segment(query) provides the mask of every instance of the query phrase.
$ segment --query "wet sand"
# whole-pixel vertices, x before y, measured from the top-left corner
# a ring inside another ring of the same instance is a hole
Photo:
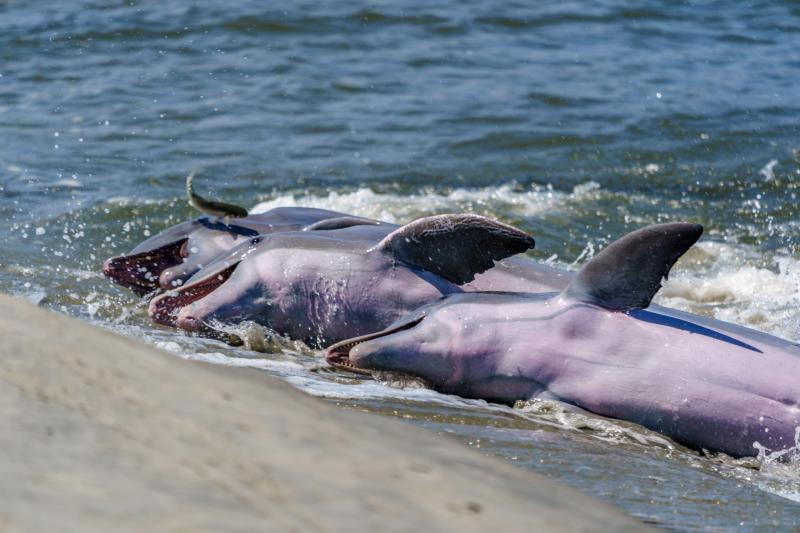
[[[0,484],[0,530],[5,531],[410,531],[639,531],[644,526],[613,507],[546,478],[477,453],[451,440],[397,421],[343,409],[308,396],[261,371],[218,367],[184,360],[151,347],[0,294]]]

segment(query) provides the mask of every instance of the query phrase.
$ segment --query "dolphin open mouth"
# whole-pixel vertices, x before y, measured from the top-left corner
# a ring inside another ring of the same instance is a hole
[[[130,255],[120,255],[106,260],[103,266],[103,274],[116,283],[132,290],[141,296],[159,288],[159,275],[166,269],[181,264],[187,255],[186,245],[189,238],[184,238],[151,250]]]
[[[415,327],[424,319],[424,315],[422,315],[396,326],[391,326],[388,328],[378,332],[348,339],[335,344],[327,348],[325,353],[325,357],[328,364],[335,368],[359,374],[371,375],[371,370],[358,367],[351,362],[350,357],[350,352],[356,346],[365,342],[386,336]]]
[[[240,263],[236,263],[216,273],[162,294],[151,301],[148,312],[151,318],[157,323],[173,327],[177,326],[177,316],[180,309],[208,295],[227,281]]]

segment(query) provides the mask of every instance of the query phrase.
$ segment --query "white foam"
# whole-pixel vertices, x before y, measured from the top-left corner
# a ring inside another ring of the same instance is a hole
[[[185,353],[181,351],[180,355],[187,359],[196,360],[225,366],[236,367],[254,368],[271,371],[271,373],[278,375],[282,375],[286,373],[294,373],[304,369],[303,365],[292,361],[261,358],[248,358],[236,357],[218,352],[203,352]]]
[[[52,186],[70,188],[77,188],[82,187],[82,183],[76,179],[65,178],[56,181],[52,183]]]
[[[691,253],[665,284],[658,297],[659,303],[692,312],[710,315],[718,319],[755,328],[777,336],[796,341],[800,338],[800,260],[787,255],[762,253],[747,245],[706,242],[697,244]]]
[[[331,191],[325,196],[287,193],[264,200],[251,209],[251,213],[258,214],[280,206],[302,206],[336,210],[392,222],[402,222],[434,213],[467,211],[483,213],[497,212],[525,216],[532,216],[561,209],[568,201],[579,199],[583,196],[593,194],[600,186],[592,181],[575,187],[572,193],[558,192],[549,187],[535,185],[524,188],[514,184],[505,184],[500,186],[472,189],[458,188],[448,192],[427,191],[417,194],[380,193],[364,187],[345,193]]]

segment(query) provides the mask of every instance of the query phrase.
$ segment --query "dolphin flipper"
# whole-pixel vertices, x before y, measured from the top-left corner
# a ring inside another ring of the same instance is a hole
[[[470,214],[447,214],[421,218],[398,229],[387,236],[371,250],[390,254],[397,259],[434,273],[451,282],[459,285],[472,281],[477,273],[483,272],[494,266],[494,261],[503,259],[534,247],[535,241],[531,236],[511,226],[482,216]]]
[[[565,296],[620,311],[647,307],[660,287],[662,279],[666,278],[672,266],[701,236],[704,228],[698,224],[680,222],[652,225],[628,234],[609,245],[583,267],[572,282],[563,292]]]
[[[381,221],[354,216],[343,216],[325,219],[324,219],[305,226],[301,231],[310,231],[333,230],[362,225],[381,225]]]

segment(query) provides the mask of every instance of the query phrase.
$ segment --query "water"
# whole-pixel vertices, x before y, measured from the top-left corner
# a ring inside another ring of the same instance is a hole
[[[112,286],[98,272],[102,260],[193,214],[182,198],[184,175],[198,169],[198,190],[249,206],[315,205],[401,222],[423,214],[468,210],[512,222],[537,236],[536,258],[574,269],[618,235],[647,223],[680,219],[702,222],[707,229],[703,242],[682,260],[659,298],[662,303],[754,327],[793,340],[800,340],[800,139],[798,86],[800,9],[794,2],[558,2],[548,6],[518,2],[296,2],[281,6],[246,0],[225,3],[130,1],[25,2],[0,0],[0,220],[4,253],[0,261],[0,290],[158,345],[183,356],[261,368],[309,392],[353,408],[409,420],[611,501],[644,520],[675,530],[797,530],[800,477],[797,466],[701,457],[632,425],[600,419],[574,420],[552,406],[501,407],[445,396],[423,389],[356,378],[326,369],[318,354],[290,342],[267,343],[268,354],[237,350],[151,326],[138,299]]]

